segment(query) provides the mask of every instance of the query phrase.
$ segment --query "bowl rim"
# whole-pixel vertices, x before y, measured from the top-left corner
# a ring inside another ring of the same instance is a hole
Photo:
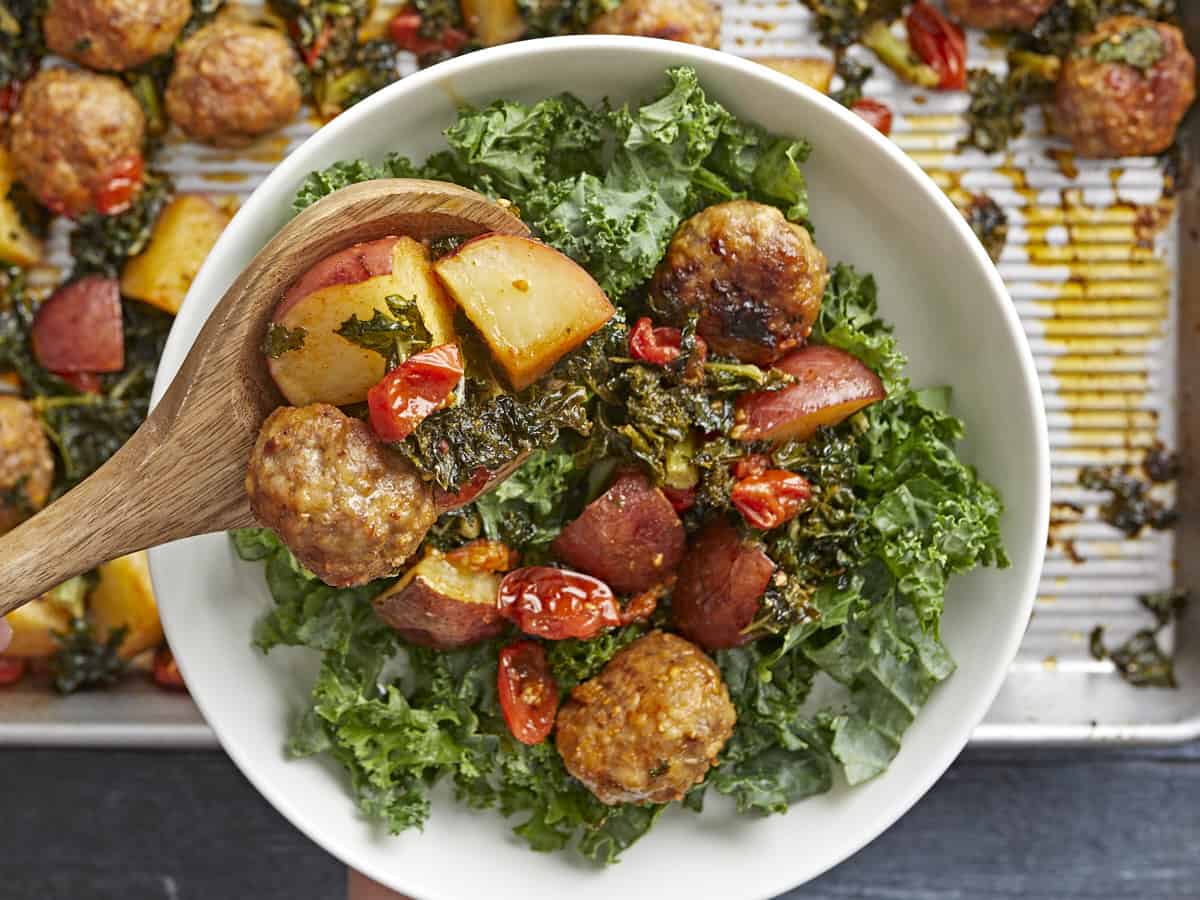
[[[1011,615],[993,637],[1005,663],[982,676],[974,708],[959,716],[958,735],[942,742],[923,769],[923,777],[908,781],[890,794],[890,800],[853,839],[798,876],[794,867],[755,880],[756,896],[771,897],[797,887],[836,866],[873,841],[906,813],[945,774],[996,697],[1026,629],[1043,567],[1050,508],[1050,451],[1045,408],[1034,358],[1023,327],[999,272],[959,211],[941,189],[903,150],[850,110],[807,85],[756,62],[726,52],[661,39],[626,36],[573,35],[525,40],[485,49],[452,59],[402,78],[355,105],[318,130],[278,164],[244,202],[214,246],[204,268],[238,237],[238,223],[258,218],[270,186],[286,180],[298,183],[312,166],[301,161],[339,138],[342,132],[391,105],[406,94],[438,88],[439,82],[479,68],[515,64],[534,56],[618,48],[625,52],[663,57],[662,66],[689,65],[730,70],[748,81],[768,82],[849,125],[861,138],[889,157],[938,210],[946,224],[963,239],[989,295],[988,300],[1000,308],[1008,342],[1014,349],[1036,440],[1034,464],[1039,477],[1031,489],[1034,509],[1043,511],[1029,527],[1027,557],[1031,563]],[[384,885],[397,874],[383,865],[378,854],[364,852],[352,838],[308,826],[302,804],[265,776],[253,757],[222,732],[199,697],[193,698],[227,754],[260,794],[297,829],[335,858]],[[198,319],[189,294],[170,332],[151,396],[155,405],[173,379],[203,318]],[[166,561],[152,549],[149,562],[157,590],[169,583]],[[402,889],[422,898],[437,886],[413,881]],[[186,681],[193,665],[185,656],[177,659]],[[171,636],[170,613],[162,617],[169,640]],[[547,96],[558,91],[547,85]]]

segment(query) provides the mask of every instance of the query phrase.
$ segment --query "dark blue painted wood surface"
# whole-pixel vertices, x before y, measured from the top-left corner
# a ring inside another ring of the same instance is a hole
[[[846,900],[1180,900],[1200,897],[1200,745],[1157,750],[1060,750],[968,751],[926,798],[898,824],[855,858],[787,898]],[[10,750],[0,752],[0,808],[5,826],[0,844],[0,898],[7,900],[339,900],[345,893],[342,867],[275,814],[222,755],[214,752],[165,752]]]

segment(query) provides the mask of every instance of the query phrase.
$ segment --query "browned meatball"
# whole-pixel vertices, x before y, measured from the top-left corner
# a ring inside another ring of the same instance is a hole
[[[192,138],[221,146],[241,146],[264,134],[281,128],[295,117],[301,105],[301,89],[294,72],[296,61],[293,50],[283,35],[273,29],[228,21],[217,21],[199,30],[181,44],[166,92],[166,106],[169,117]]]
[[[301,563],[328,584],[341,587],[361,584],[395,573],[418,546],[436,517],[432,493],[409,462],[378,442],[365,422],[347,416],[335,407],[323,403],[302,407],[282,407],[271,414],[263,425],[251,457],[245,484],[253,512],[262,523],[275,530]]]
[[[746,363],[769,364],[805,341],[817,316],[828,277],[827,261],[804,228],[787,220],[777,208],[743,199],[710,206],[681,224],[651,282],[651,303],[656,312],[679,325],[694,311],[699,313],[698,330],[714,353],[734,355]]]
[[[604,803],[663,803],[681,799],[691,787],[701,781],[733,731],[736,715],[718,667],[698,647],[675,635],[654,630],[616,655],[598,676],[576,687],[558,713],[556,743],[567,770]]]
[[[1080,37],[1072,54],[1066,59],[1057,88],[1055,121],[1058,132],[1072,141],[1075,152],[1085,157],[1113,157],[1157,154],[1171,146],[1177,126],[1195,97],[1195,63],[1178,27],[1133,16],[1118,16],[1102,22],[1093,33]]]
[[[15,397],[0,395],[0,534],[6,532],[44,506],[48,498],[54,471],[54,462],[49,444],[32,407],[25,401]]]
[[[118,79],[82,71],[57,68],[42,71],[27,84],[12,121],[11,150],[16,177],[49,209],[75,217],[95,209],[98,200],[109,181],[136,160],[139,168],[145,132],[145,119],[139,103]]]
[[[594,19],[588,28],[592,34],[609,34],[654,37],[690,43],[718,49],[721,26],[721,9],[707,0],[625,0],[617,8]]]
[[[189,0],[52,0],[43,21],[46,42],[50,50],[77,63],[96,69],[118,71],[132,68],[168,51],[191,15],[192,7]]]
[[[1054,4],[1055,0],[947,0],[947,9],[950,16],[967,26],[984,29],[1026,31],[1032,28],[1038,19]]]

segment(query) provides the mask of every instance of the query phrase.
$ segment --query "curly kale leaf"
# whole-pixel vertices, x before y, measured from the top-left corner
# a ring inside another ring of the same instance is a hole
[[[530,553],[546,547],[556,538],[564,526],[582,506],[581,497],[573,497],[583,486],[588,472],[576,466],[574,455],[557,446],[548,450],[536,450],[517,471],[474,504],[480,516],[484,534],[489,538],[503,541],[511,546],[521,547],[523,564],[530,565],[536,561]]]
[[[70,237],[70,248],[74,263],[71,279],[93,272],[116,278],[127,259],[140,253],[148,244],[154,226],[163,208],[172,196],[174,187],[166,174],[150,173],[130,209],[118,215],[107,216],[91,212],[82,217]]]
[[[430,346],[431,338],[419,310],[415,297],[407,298],[394,295],[384,298],[388,308],[388,315],[377,309],[371,319],[363,321],[355,315],[341,324],[336,333],[342,337],[366,349],[372,350],[384,357],[389,370],[414,353]]]
[[[35,74],[46,51],[42,23],[43,18],[48,7],[48,0],[0,0],[0,88],[28,80]]]
[[[391,154],[379,165],[360,160],[337,162],[325,169],[309,173],[293,201],[293,210],[299,212],[333,192],[347,186],[376,179],[417,177],[421,174],[407,158]]]
[[[124,626],[115,629],[102,640],[97,636],[91,623],[84,617],[74,617],[66,633],[52,632],[60,647],[52,658],[51,665],[55,675],[54,686],[59,692],[65,694],[85,689],[111,686],[119,681],[127,666],[119,651],[128,631]]]

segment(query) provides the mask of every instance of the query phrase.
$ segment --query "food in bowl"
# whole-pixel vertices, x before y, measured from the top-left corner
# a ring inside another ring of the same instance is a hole
[[[731,796],[742,813],[767,814],[830,788],[838,776],[856,785],[884,771],[921,706],[955,667],[937,634],[948,576],[985,564],[1004,564],[998,495],[954,454],[963,426],[949,412],[949,388],[912,388],[903,375],[905,359],[877,309],[875,279],[820,254],[820,222],[810,222],[802,167],[809,144],[741,122],[706,96],[691,68],[671,69],[667,91],[638,107],[590,107],[569,96],[465,110],[446,133],[448,148],[419,165],[395,156],[379,164],[350,161],[311,175],[296,200],[300,208],[355,180],[414,175],[454,181],[512,203],[535,237],[428,244],[397,287],[396,234],[389,268],[369,262],[379,248],[354,248],[318,275],[322,328],[335,330],[349,360],[366,348],[383,362],[378,382],[337,377],[330,387],[356,386],[335,408],[314,374],[303,406],[274,415],[249,467],[252,495],[276,461],[276,415],[297,417],[305,447],[274,490],[285,498],[268,517],[293,550],[267,529],[233,535],[242,557],[263,560],[275,604],[254,635],[257,646],[305,645],[321,652],[321,669],[290,746],[297,755],[328,752],[346,768],[360,808],[398,832],[426,821],[431,784],[451,780],[462,802],[520,817],[515,833],[537,850],[570,848],[608,862],[647,831],[670,801],[698,809],[709,791]],[[377,461],[383,460],[440,513],[431,524],[404,506],[406,546],[392,552],[389,529],[319,518],[340,506],[365,510]],[[269,329],[265,350],[274,363],[332,338],[282,320]],[[357,444],[341,453],[325,440],[353,433]],[[553,285],[548,304],[520,303]],[[450,304],[420,302],[433,285]],[[521,458],[519,469],[497,483],[494,475]]]

